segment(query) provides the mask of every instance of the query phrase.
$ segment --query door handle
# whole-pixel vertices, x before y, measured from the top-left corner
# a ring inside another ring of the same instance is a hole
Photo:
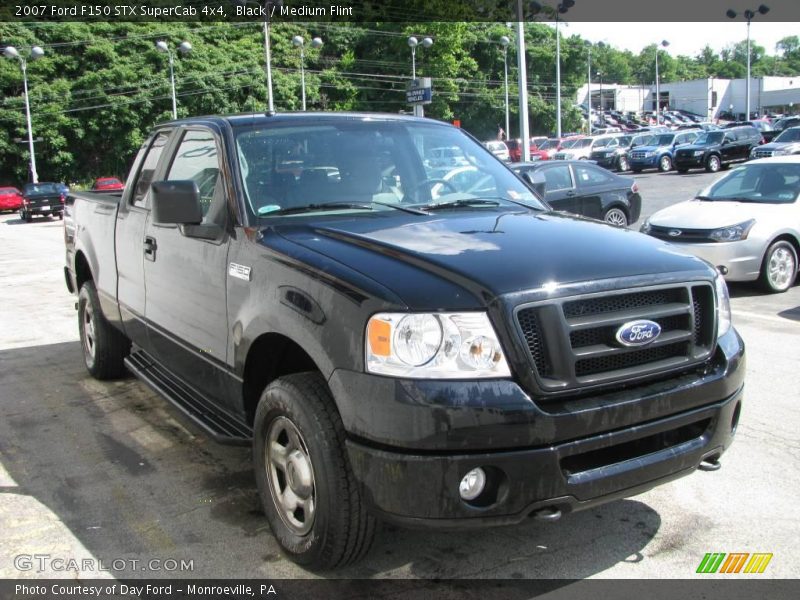
[[[144,250],[145,258],[151,261],[155,261],[156,255],[157,246],[156,239],[150,236],[145,236],[144,241]]]
[[[573,190],[571,190],[566,193],[566,196],[570,197],[574,197],[576,194],[577,193]]]

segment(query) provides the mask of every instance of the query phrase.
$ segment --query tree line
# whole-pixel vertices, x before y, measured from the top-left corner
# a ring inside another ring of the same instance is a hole
[[[101,175],[123,175],[153,124],[171,119],[171,94],[167,56],[156,49],[155,42],[164,39],[174,51],[184,39],[193,45],[192,53],[174,56],[178,116],[264,111],[267,105],[262,25],[258,23],[0,23],[0,48],[13,44],[24,57],[35,44],[44,48],[45,56],[27,66],[37,167],[41,180],[84,182]],[[271,35],[274,98],[277,111],[300,110],[300,54],[291,39],[298,34],[305,38],[306,85],[309,110],[408,112],[404,91],[412,69],[407,36],[432,37],[434,45],[417,50],[417,75],[433,78],[434,98],[425,116],[449,121],[459,119],[463,128],[482,139],[494,138],[505,115],[502,35],[512,39],[507,52],[513,136],[517,121],[514,31],[499,23],[274,23]],[[587,52],[591,47],[593,72],[602,72],[603,81],[631,85],[650,85],[655,79],[655,44],[637,54],[599,44],[591,45],[577,35],[565,35],[562,29],[562,128],[567,131],[580,128],[581,115],[573,106],[575,92],[587,79]],[[28,180],[28,153],[22,77],[17,61],[1,59],[0,70],[0,184],[19,184]],[[530,120],[533,134],[547,134],[555,130],[555,33],[552,27],[533,22],[526,27]],[[695,57],[659,55],[661,82],[711,77],[734,78],[746,76],[746,42],[742,41],[715,53],[709,46]],[[752,75],[800,75],[800,38],[791,35],[778,43],[776,56],[768,56],[762,46],[752,43]],[[317,50],[307,42],[318,35],[325,44]]]

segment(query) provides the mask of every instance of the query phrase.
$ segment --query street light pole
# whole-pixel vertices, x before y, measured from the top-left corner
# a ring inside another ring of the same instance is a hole
[[[161,40],[156,42],[156,47],[158,51],[167,53],[169,65],[172,102],[172,109],[173,119],[177,119],[177,106],[174,73],[174,55],[165,41]],[[192,45],[187,41],[183,41],[178,47],[179,52],[183,54],[188,54],[192,49]]]
[[[510,121],[509,98],[508,75],[507,53],[510,40],[507,36],[502,36],[499,41],[503,49],[504,69],[505,104],[505,125],[506,139],[510,139]]]
[[[753,18],[758,14],[764,15],[768,13],[770,8],[762,3],[756,10],[748,9],[744,11],[743,15],[747,23],[747,47],[746,102],[746,113],[745,120],[751,119],[751,100],[750,96],[751,76],[751,53],[750,30],[750,25]],[[737,15],[736,11],[730,9],[725,13],[728,18],[734,19]]]
[[[587,77],[587,111],[588,131],[588,135],[592,135],[592,108],[591,85],[591,42],[587,40],[586,42],[588,62]]]
[[[306,112],[306,90],[304,72],[304,38],[299,35],[295,35],[292,40],[293,44],[300,49],[300,57],[302,101],[302,110]],[[316,37],[312,39],[311,44],[312,48],[319,48],[323,45],[322,38]]]
[[[416,37],[411,36],[406,40],[411,49],[412,57],[412,80],[416,80],[416,64],[415,60],[416,54],[416,49],[420,42]],[[420,104],[414,104],[414,115],[420,117],[424,117],[424,107]],[[421,43],[424,48],[430,48],[433,44],[433,40],[429,37],[424,37]]]
[[[21,70],[23,75],[23,83],[26,114],[26,120],[30,160],[30,164],[31,178],[33,183],[38,183],[38,174],[36,166],[30,106],[27,78],[27,62],[13,46],[7,46],[3,52],[5,57],[11,59],[17,59],[20,63]],[[31,47],[30,60],[34,61],[44,56],[44,50],[38,46]]]
[[[561,98],[561,90],[560,51],[559,14],[564,14],[575,5],[575,0],[564,0],[557,5],[555,28],[556,34],[556,137],[561,139],[562,129]]]
[[[666,40],[662,40],[661,44],[656,46],[655,53],[655,67],[656,101],[655,105],[656,115],[656,125],[659,125],[661,121],[660,114],[660,82],[658,61],[659,51],[659,46],[666,48],[670,43]]]

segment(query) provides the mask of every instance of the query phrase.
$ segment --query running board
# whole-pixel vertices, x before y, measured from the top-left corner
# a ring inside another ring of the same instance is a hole
[[[135,350],[124,361],[127,368],[137,377],[169,401],[218,443],[232,445],[250,445],[252,441],[252,429],[242,422],[216,408],[212,402],[178,380],[143,351]]]

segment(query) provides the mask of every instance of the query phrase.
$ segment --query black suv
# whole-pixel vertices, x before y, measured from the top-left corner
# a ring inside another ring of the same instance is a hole
[[[744,161],[748,159],[753,148],[761,143],[762,137],[759,131],[750,125],[722,130],[705,132],[699,135],[693,143],[677,150],[674,155],[674,162],[676,170],[680,173],[685,173],[692,168],[704,168],[710,172],[718,172],[722,166]]]

